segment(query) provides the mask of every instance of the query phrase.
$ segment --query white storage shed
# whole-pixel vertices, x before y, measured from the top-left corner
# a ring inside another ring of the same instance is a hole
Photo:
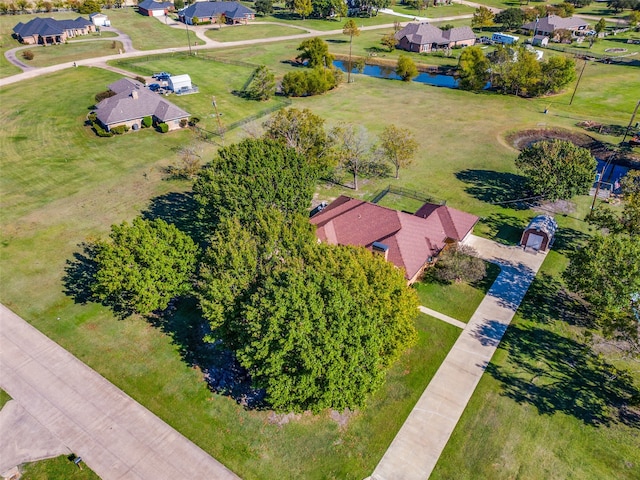
[[[176,93],[183,91],[187,91],[192,89],[192,84],[190,76],[187,74],[178,75],[169,77],[168,84],[169,89]]]

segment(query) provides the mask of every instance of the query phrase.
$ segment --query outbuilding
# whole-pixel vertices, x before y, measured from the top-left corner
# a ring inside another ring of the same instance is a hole
[[[545,47],[548,45],[549,41],[549,37],[544,35],[535,35],[532,40],[532,42],[531,42],[533,46],[538,46]]]
[[[190,76],[187,74],[181,74],[183,75],[170,76],[168,80],[168,88],[172,90],[175,93],[183,92],[184,91],[188,91],[192,89],[192,84]]]
[[[95,27],[110,27],[111,25],[110,21],[107,16],[107,15],[100,13],[93,13],[88,16]]]
[[[547,251],[553,244],[557,227],[557,223],[553,217],[548,215],[540,215],[533,218],[523,233],[520,244],[522,246],[526,249],[530,248],[535,251]]]

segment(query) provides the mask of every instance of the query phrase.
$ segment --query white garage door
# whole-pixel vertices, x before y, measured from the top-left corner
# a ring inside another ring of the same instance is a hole
[[[526,247],[530,247],[536,250],[540,250],[543,240],[544,237],[540,235],[532,233],[530,233],[527,240]]]

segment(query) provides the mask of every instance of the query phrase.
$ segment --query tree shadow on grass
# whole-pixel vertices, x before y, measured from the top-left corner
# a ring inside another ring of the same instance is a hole
[[[73,258],[67,260],[64,270],[65,273],[62,279],[63,285],[63,292],[70,297],[78,304],[84,304],[97,300],[93,294],[92,287],[95,282],[95,277],[98,267],[95,258],[97,251],[97,247],[95,243],[83,243],[79,245],[81,251],[73,253]]]
[[[456,173],[456,178],[466,184],[465,191],[474,197],[482,201],[493,204],[508,202],[529,196],[525,177],[512,173],[483,170],[467,169]],[[505,203],[504,207],[523,209],[528,207],[524,204],[515,203]]]
[[[210,340],[212,332],[208,323],[202,316],[195,298],[186,298],[172,303],[163,313],[149,319],[150,323],[171,337],[181,356],[188,365],[199,369],[210,390],[216,393],[231,397],[244,407],[250,409],[260,409],[267,408],[265,401],[265,392],[252,386],[250,375],[245,368],[240,365],[232,351],[226,348],[220,340]]]
[[[197,215],[199,207],[195,200],[193,193],[189,192],[172,192],[152,199],[151,203],[142,214],[143,218],[151,220],[158,218],[175,225],[178,229],[187,234],[197,243],[201,245],[205,243],[208,232],[204,232]]]
[[[502,213],[495,213],[481,219],[481,223],[485,225],[489,230],[491,239],[499,243],[507,245],[515,245],[519,243],[524,229],[526,225],[521,219]]]
[[[555,238],[552,249],[564,255],[584,244],[590,237],[589,235],[575,229],[566,227],[561,227],[556,230]]]
[[[605,426],[618,422],[634,428],[640,428],[640,390],[634,385],[632,376],[626,371],[620,370],[593,353],[589,347],[543,328],[532,326],[512,325],[503,338],[500,347],[509,353],[506,365],[489,364],[486,371],[502,383],[502,394],[520,403],[528,403],[536,407],[540,414],[549,415],[559,412],[575,417],[588,425]]]
[[[523,318],[539,324],[551,324],[558,319],[571,325],[589,328],[595,328],[595,319],[584,303],[565,289],[563,285],[552,276],[546,273],[539,273],[532,283],[518,311]]]

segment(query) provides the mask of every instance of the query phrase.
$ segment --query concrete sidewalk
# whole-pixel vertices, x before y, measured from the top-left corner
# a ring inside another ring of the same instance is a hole
[[[58,345],[42,334],[4,306],[0,304],[0,386],[32,417],[70,451],[81,457],[103,480],[171,480],[187,478],[202,479],[239,479],[233,473],[193,443]]]
[[[500,265],[501,272],[454,345],[405,422],[371,476],[371,480],[425,480],[430,476],[478,383],[492,357],[527,290],[544,260],[545,255],[528,253],[517,247],[506,247],[479,237],[471,236],[466,243],[476,249],[480,257]]]

